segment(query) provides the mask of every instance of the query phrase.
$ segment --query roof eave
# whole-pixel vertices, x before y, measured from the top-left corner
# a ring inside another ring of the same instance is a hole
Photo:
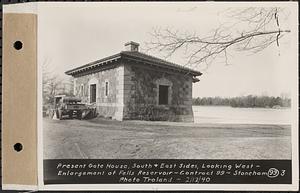
[[[104,58],[98,61],[95,61],[91,63],[87,64],[83,66],[78,67],[67,71],[66,70],[65,74],[70,75],[74,75],[79,72],[82,71],[86,71],[87,69],[96,67],[104,63],[106,63],[112,61],[117,60],[122,57],[121,56],[120,53],[113,55],[109,57]]]
[[[65,74],[73,76],[80,73],[92,68],[94,68],[108,62],[122,58],[133,59],[144,60],[150,62],[152,62],[145,59],[143,59],[141,58],[128,55],[122,52],[117,54],[116,54],[102,59],[97,61],[92,62],[85,65],[66,71]],[[179,71],[190,73],[193,77],[200,76],[203,74],[201,72],[197,71],[187,68],[175,67],[162,62],[157,62],[163,64],[166,66],[166,67],[178,70]],[[163,66],[158,66],[161,67]]]
[[[201,72],[186,68],[176,67],[169,65],[164,64],[166,63],[160,62],[159,63],[163,64],[168,67],[174,69],[178,70],[179,71],[187,72],[194,76],[201,76],[202,74]],[[121,51],[121,55],[126,58],[128,59],[135,58],[139,59],[140,60],[145,60],[149,62],[152,62],[146,59],[140,59],[142,58],[127,55],[122,52]],[[161,67],[163,66],[158,66]]]
[[[195,83],[200,81],[201,80],[195,77],[193,77],[192,82]]]

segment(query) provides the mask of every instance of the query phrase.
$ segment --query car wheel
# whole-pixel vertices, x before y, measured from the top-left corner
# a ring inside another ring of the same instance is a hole
[[[69,118],[72,119],[73,117],[73,111],[70,111],[69,114]]]
[[[54,114],[52,110],[50,110],[49,113],[49,115],[48,115],[50,119],[53,119]]]
[[[62,118],[62,112],[59,110],[57,110],[56,114],[57,112],[57,117],[60,121]]]
[[[82,112],[80,111],[78,112],[77,113],[77,117],[78,119],[82,119]]]

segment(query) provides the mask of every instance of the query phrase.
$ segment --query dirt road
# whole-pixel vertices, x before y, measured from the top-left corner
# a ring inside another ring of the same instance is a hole
[[[228,124],[204,124],[182,123],[156,122],[134,121],[125,121],[121,122],[117,121],[100,119],[88,120],[51,120],[45,117],[43,121],[44,127],[44,159],[51,159],[87,158],[94,159],[161,159],[165,158],[174,159],[291,159],[291,127],[287,125],[250,125]]]

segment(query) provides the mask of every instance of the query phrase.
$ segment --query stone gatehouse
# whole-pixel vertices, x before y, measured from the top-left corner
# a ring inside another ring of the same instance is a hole
[[[74,95],[81,98],[83,102],[96,105],[99,116],[110,117],[117,120],[126,120],[130,119],[141,120],[156,120],[193,122],[192,99],[192,83],[198,82],[197,76],[199,76],[203,73],[148,55],[138,51],[139,44],[134,42],[129,42],[125,44],[126,50],[119,53],[90,63],[68,71],[65,73],[74,77]]]

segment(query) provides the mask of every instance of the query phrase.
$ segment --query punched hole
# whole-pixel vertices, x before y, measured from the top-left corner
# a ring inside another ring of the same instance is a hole
[[[19,152],[23,149],[23,145],[21,143],[18,143],[14,144],[14,150],[18,152]]]
[[[13,46],[14,46],[15,49],[18,50],[22,49],[23,45],[24,44],[20,41],[16,41]]]

